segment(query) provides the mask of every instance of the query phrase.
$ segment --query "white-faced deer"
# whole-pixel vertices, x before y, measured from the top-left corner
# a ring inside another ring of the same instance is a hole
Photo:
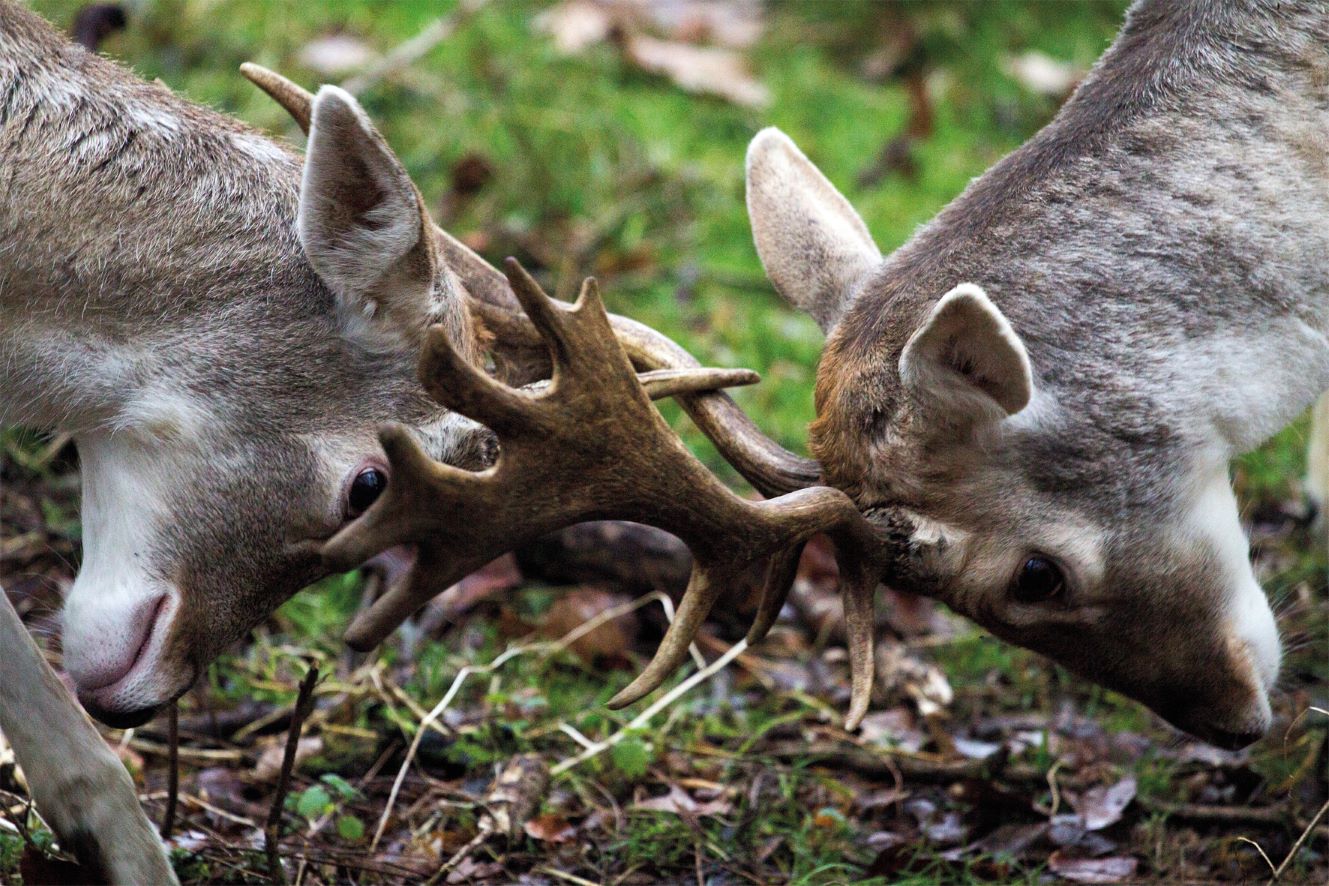
[[[755,138],[748,157],[748,201],[758,251],[776,288],[827,330],[811,443],[821,465],[808,465],[749,433],[720,447],[764,493],[788,493],[822,481],[850,495],[861,517],[824,490],[817,492],[811,522],[834,532],[840,545],[855,674],[851,726],[866,704],[871,589],[875,579],[940,599],[996,633],[1143,702],[1180,727],[1223,747],[1240,747],[1265,734],[1281,652],[1274,616],[1253,573],[1226,470],[1231,455],[1253,447],[1307,407],[1329,382],[1329,14],[1320,7],[1159,1],[1137,4],[1118,40],[1051,125],[976,182],[904,248],[884,259],[854,209],[786,137],[771,129]],[[464,363],[444,350],[436,333],[421,369],[434,397],[495,428],[516,446],[512,462],[479,476],[431,465],[399,430],[385,434],[394,466],[418,481],[381,501],[327,548],[333,562],[345,567],[395,543],[413,542],[432,563],[469,549],[490,554],[497,532],[448,522],[466,492],[519,481],[527,468],[520,435],[540,425],[540,400],[464,380]],[[760,638],[778,610],[804,529],[792,525],[754,546],[747,537],[753,518],[709,491],[691,502],[707,536],[686,535],[702,572],[651,667],[615,700],[624,704],[653,689],[677,663],[712,599],[707,551],[724,538],[745,558],[770,557],[767,594],[749,639]],[[628,421],[619,456],[633,470],[589,474],[569,455],[563,485],[585,475],[613,483],[612,503],[590,508],[554,481],[539,526],[616,514],[678,531],[665,494],[634,450],[658,448],[658,426]],[[374,643],[452,575],[419,576],[383,600],[351,630],[360,644]],[[567,377],[580,376],[563,316],[529,291],[521,299]],[[608,461],[616,441],[574,423],[561,430]],[[655,365],[618,323],[619,337],[638,370]],[[590,346],[606,377],[624,375],[620,358]],[[474,268],[477,290],[502,288],[492,272]]]
[[[436,404],[418,384],[416,366],[426,331],[437,323],[464,361],[478,361],[482,343],[463,296],[477,268],[494,271],[433,225],[404,169],[351,95],[329,86],[314,97],[300,91],[300,121],[309,135],[305,159],[235,121],[192,104],[63,39],[39,17],[5,0],[0,4],[0,421],[71,432],[81,455],[84,561],[66,601],[63,638],[64,663],[87,709],[110,725],[135,725],[187,690],[208,662],[297,590],[329,572],[319,554],[324,542],[367,507],[392,480],[375,429],[385,421],[399,422],[431,457],[453,465],[480,467],[492,460],[493,434]],[[676,368],[645,380],[656,397],[753,381],[752,372],[703,370],[671,342],[640,330],[665,356],[654,368]],[[519,341],[494,356],[512,377],[523,371]],[[279,94],[294,87],[258,68],[248,75]],[[506,289],[490,296],[515,305]]]

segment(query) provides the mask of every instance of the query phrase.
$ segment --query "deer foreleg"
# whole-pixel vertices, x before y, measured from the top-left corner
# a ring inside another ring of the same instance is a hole
[[[24,772],[38,810],[57,835],[61,846],[75,855],[91,875],[114,884],[174,884],[178,883],[156,834],[139,803],[129,774],[46,662],[5,595],[0,588],[0,726]]]

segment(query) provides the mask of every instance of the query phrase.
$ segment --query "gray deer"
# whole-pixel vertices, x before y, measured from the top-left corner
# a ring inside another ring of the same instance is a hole
[[[924,589],[1001,636],[1141,700],[1178,726],[1221,746],[1242,747],[1266,733],[1282,649],[1274,618],[1253,572],[1227,471],[1229,460],[1285,426],[1329,388],[1329,9],[1324,4],[1225,0],[1142,0],[1132,8],[1122,33],[1050,125],[980,178],[905,245],[885,258],[850,205],[784,134],[769,129],[756,136],[747,155],[748,203],[757,250],[777,291],[816,319],[829,337],[819,366],[812,446],[828,478],[870,514],[906,511],[914,516],[912,544],[932,566]],[[1312,444],[1312,494],[1323,504],[1329,492],[1329,399],[1323,399]]]

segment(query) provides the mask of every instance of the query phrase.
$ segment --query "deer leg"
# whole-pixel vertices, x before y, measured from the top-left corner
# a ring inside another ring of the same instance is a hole
[[[46,662],[5,595],[0,588],[0,729],[8,740],[23,771],[39,811],[58,836],[60,845],[74,854],[93,877],[115,884],[177,884],[177,880],[156,834],[139,803],[129,774]]]
[[[1329,392],[1325,392],[1313,409],[1308,456],[1308,472],[1306,486],[1312,507],[1315,511],[1317,524],[1324,529],[1329,537]]]

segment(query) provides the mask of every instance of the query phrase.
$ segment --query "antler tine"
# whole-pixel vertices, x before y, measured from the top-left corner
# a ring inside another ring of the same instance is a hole
[[[304,133],[308,135],[311,124],[311,112],[313,95],[292,81],[273,71],[257,64],[246,62],[240,65],[240,72],[274,100],[289,113]]]
[[[764,435],[752,420],[723,391],[713,390],[680,396],[679,402],[700,430],[714,442],[724,457],[764,495],[776,495],[819,484],[821,471],[816,461],[791,453]],[[529,321],[514,312],[513,288],[505,276],[464,244],[437,226],[433,227],[449,266],[461,279],[479,316],[506,338],[516,335],[523,327],[535,335]],[[625,317],[611,316],[615,332],[639,370],[695,368],[700,364],[685,350],[656,330]],[[305,133],[309,132],[313,95],[285,77],[259,65],[244,62],[240,70],[252,82],[287,110]]]
[[[606,703],[609,708],[618,709],[634,703],[655,690],[688,659],[690,648],[714,604],[725,590],[725,585],[698,564],[694,568],[687,587],[676,611],[674,618],[651,661],[635,679]],[[725,574],[725,578],[733,578],[733,574]]]
[[[552,300],[514,257],[507,257],[504,261],[504,269],[512,290],[525,313],[547,346],[553,349],[555,365],[569,356],[566,350],[568,343],[564,319],[560,314],[571,310],[569,306],[561,308]],[[580,297],[584,297],[590,282],[584,281]]]
[[[762,592],[757,613],[746,637],[750,646],[765,638],[777,619],[787,599],[805,545],[800,543],[775,554],[768,565],[762,587]]]
[[[519,433],[533,425],[545,425],[547,417],[539,398],[528,396],[497,381],[475,368],[455,349],[445,328],[439,324],[429,330],[419,361],[418,374],[427,392],[440,404],[482,423],[501,434]]]

